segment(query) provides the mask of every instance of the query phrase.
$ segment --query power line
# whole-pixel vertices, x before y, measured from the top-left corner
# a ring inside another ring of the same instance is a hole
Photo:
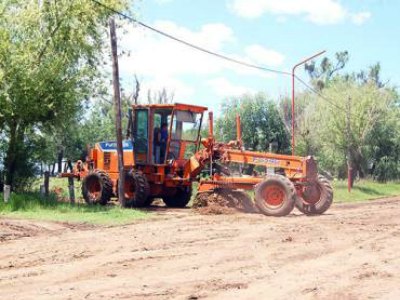
[[[214,56],[219,58],[236,64],[263,71],[287,76],[292,76],[292,74],[288,72],[269,68],[249,63],[229,57],[225,55],[212,51],[196,45],[177,37],[146,24],[103,3],[97,0],[90,0],[94,3],[126,19],[143,27],[159,34],[165,37],[187,46],[198,51]],[[296,75],[294,75],[295,79],[299,81],[302,84],[309,90],[324,100],[332,106],[343,111],[347,111],[344,108],[334,103],[328,98],[323,95],[300,78]]]
[[[134,18],[123,13],[96,0],[91,0],[91,1],[104,8],[115,13],[116,14],[130,21],[150,30],[159,34],[165,37],[173,40],[194,49],[233,63],[259,70],[283,75],[291,75],[289,72],[268,68],[232,58],[224,55],[204,48],[191,43],[160,30],[156,28],[146,24]]]
[[[315,94],[332,106],[342,111],[347,114],[349,113],[347,109],[336,104],[331,101],[335,101],[334,100],[323,95],[318,91],[296,75],[295,74],[295,78],[301,83],[308,89]],[[385,121],[379,120],[381,121],[376,120],[374,124],[379,124],[386,123],[390,120],[397,120],[397,118],[393,118],[389,119],[385,119]],[[350,113],[350,116],[355,119],[362,121],[361,117],[353,113]],[[301,116],[297,116],[296,119],[296,123],[301,117]]]
[[[346,112],[346,109],[334,103],[333,104],[333,100],[323,95],[318,91],[314,88],[308,84],[306,82],[296,75],[294,75],[296,80],[297,80],[301,83],[309,90],[331,105],[342,111]]]

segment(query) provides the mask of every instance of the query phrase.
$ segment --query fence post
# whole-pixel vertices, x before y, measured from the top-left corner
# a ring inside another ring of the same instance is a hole
[[[68,178],[69,187],[68,185],[69,189],[69,193],[70,203],[73,204],[75,203],[75,199],[74,186],[74,177],[70,176]]]
[[[49,197],[49,183],[50,173],[51,172],[47,171],[45,172],[44,173],[44,188],[46,198],[48,195]]]
[[[9,185],[4,185],[4,195],[3,193],[4,202],[8,202],[10,197],[11,191],[11,186]]]

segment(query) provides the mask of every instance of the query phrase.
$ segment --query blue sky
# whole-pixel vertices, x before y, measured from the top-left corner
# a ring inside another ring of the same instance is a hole
[[[201,46],[235,58],[272,68],[287,71],[298,61],[321,50],[327,50],[327,56],[333,57],[336,51],[349,50],[350,60],[345,70],[349,72],[359,70],[379,61],[382,67],[383,78],[390,81],[393,85],[399,85],[400,53],[399,22],[400,1],[380,0],[352,0],[348,1],[330,0],[196,0],[145,0],[137,2],[134,10],[138,19],[167,32]],[[262,91],[274,98],[290,93],[290,78],[283,76],[263,73],[227,63],[177,44],[142,28],[124,24],[125,35],[121,36],[121,47],[130,52],[130,56],[123,56],[120,62],[124,88],[131,90],[133,74],[137,74],[142,82],[142,97],[146,95],[148,89],[155,91],[163,87],[174,93],[176,102],[194,103],[208,106],[217,111],[220,103],[230,97],[244,93]],[[308,79],[303,70],[299,69],[298,75]]]

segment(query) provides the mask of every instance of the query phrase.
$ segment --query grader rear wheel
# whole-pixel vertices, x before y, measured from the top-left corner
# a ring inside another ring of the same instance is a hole
[[[88,204],[95,204],[106,205],[110,199],[113,193],[112,188],[112,183],[110,178],[106,172],[99,170],[95,170],[95,171],[86,176],[83,180],[82,185],[82,193],[83,197]]]
[[[143,207],[148,206],[150,202],[149,199],[150,188],[146,177],[142,174],[128,173],[125,177],[124,189],[125,205],[127,207]]]
[[[283,176],[279,175],[269,175],[265,180],[257,185],[255,189],[255,199],[256,205],[260,211],[262,213],[268,216],[283,216],[287,215],[292,211],[294,207],[295,197],[295,189],[293,183],[287,178]]]
[[[329,181],[323,175],[318,175],[318,178],[314,187],[311,187],[311,191],[307,194],[303,195],[303,197],[297,196],[295,204],[296,208],[300,210],[303,213],[309,215],[322,214],[327,211],[330,207],[333,201],[333,189]]]

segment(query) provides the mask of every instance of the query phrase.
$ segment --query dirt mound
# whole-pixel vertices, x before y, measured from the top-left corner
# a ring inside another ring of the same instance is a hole
[[[194,201],[193,206],[198,211],[203,214],[232,214],[238,212],[252,213],[256,213],[257,210],[253,202],[249,196],[245,192],[241,191],[225,189],[218,189],[211,192],[206,192],[198,193]]]
[[[35,223],[34,222],[27,224],[25,221],[16,219],[14,220],[10,219],[10,220],[5,219],[0,221],[0,243],[5,241],[19,239],[19,238],[35,236],[42,232],[46,232],[58,229],[60,228],[57,224],[49,223],[43,223],[39,222]]]

